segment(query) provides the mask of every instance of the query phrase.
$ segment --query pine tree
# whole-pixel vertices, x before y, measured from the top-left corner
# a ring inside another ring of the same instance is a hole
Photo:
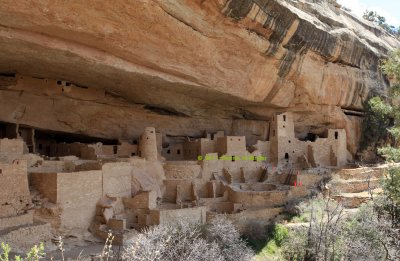
[[[382,68],[384,72],[388,77],[391,83],[389,94],[390,99],[386,102],[379,97],[374,97],[368,103],[377,117],[388,117],[392,119],[392,126],[388,130],[393,138],[394,142],[391,144],[377,150],[389,163],[396,163],[400,162],[400,82],[400,49],[392,52],[387,60],[383,64]],[[383,206],[384,211],[389,215],[394,228],[400,228],[400,167],[391,167],[383,183],[383,194],[385,198]]]

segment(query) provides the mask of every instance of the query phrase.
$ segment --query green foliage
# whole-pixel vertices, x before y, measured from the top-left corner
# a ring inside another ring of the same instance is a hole
[[[305,214],[300,214],[299,216],[295,216],[290,219],[290,222],[295,223],[304,223],[309,222],[309,216],[303,215]]]
[[[1,248],[0,261],[9,261],[9,255],[11,251],[11,247],[7,244],[6,245],[3,241],[1,244]]]
[[[364,105],[366,113],[365,117],[363,121],[362,132],[363,134],[361,142],[361,149],[365,149],[369,146],[376,147],[382,140],[386,140],[388,136],[388,129],[392,122],[390,115],[389,115],[392,110],[392,108],[379,97],[373,97]]]
[[[310,221],[308,226],[301,224],[284,233],[283,240],[279,241],[280,233],[267,246],[265,252],[270,253],[276,253],[276,247],[281,250],[280,255],[287,260],[400,260],[399,242],[400,238],[400,167],[393,167],[388,170],[386,177],[382,182],[383,192],[381,196],[374,197],[373,202],[360,208],[354,216],[346,216],[338,203],[337,207],[329,201],[313,200],[307,203],[301,203],[298,207],[300,215],[291,219],[293,221]],[[382,147],[377,151],[389,162],[400,162],[400,99],[397,98],[400,94],[400,49],[390,54],[389,59],[383,63],[382,70],[390,78],[391,86],[388,98],[376,97],[371,98],[366,105],[367,112],[364,124],[364,143]],[[366,13],[366,19],[378,19],[376,23],[385,24],[385,18],[377,17],[375,13]]]
[[[44,244],[42,243],[38,244],[40,245],[36,245],[26,254],[26,258],[23,260],[32,261],[37,261],[40,259],[44,258],[46,255],[44,251]]]
[[[282,250],[273,239],[266,242],[264,242],[264,246],[258,253],[256,257],[256,260],[284,260],[282,256]]]
[[[351,261],[356,258],[374,260],[384,260],[385,250],[381,243],[386,236],[384,232],[380,230],[379,225],[378,227],[379,221],[378,216],[374,209],[373,203],[371,202],[361,206],[356,213],[352,216],[344,223],[343,234],[346,240],[347,246],[345,246],[347,255]]]
[[[397,28],[394,26],[387,23],[386,24],[386,19],[385,17],[378,14],[377,12],[366,10],[363,15],[363,18],[369,21],[373,22],[381,27],[386,31],[391,34],[397,37],[400,37],[400,27],[398,28]]]
[[[372,111],[378,119],[383,120],[384,120],[386,115],[391,114],[393,110],[392,106],[385,102],[379,97],[374,97],[370,99],[368,103]]]
[[[383,194],[385,199],[382,203],[382,207],[384,208],[385,212],[389,214],[393,226],[400,229],[400,168],[394,167],[389,169],[386,178],[383,182]]]
[[[391,90],[391,94],[394,99],[400,95],[400,49],[398,49],[390,53],[389,58],[383,62],[382,68],[385,74],[391,79],[392,79]]]
[[[400,108],[398,100],[398,97],[400,93],[400,49],[392,52],[387,60],[383,63],[382,68],[386,75],[392,79],[391,89],[390,87],[391,102],[385,102],[378,97],[371,99],[369,103],[374,114],[376,118],[381,120],[386,118],[391,119],[392,123],[388,130],[391,135],[396,141],[395,146],[386,146],[378,150],[378,152],[385,157],[387,161],[392,162],[400,162],[400,150],[398,149],[397,142],[400,141]]]
[[[397,140],[399,140],[400,138],[400,128],[398,126],[394,126],[396,127],[393,127],[389,129],[388,130],[391,135]]]
[[[263,260],[267,259],[268,260],[284,260],[282,256],[282,251],[281,247],[284,241],[288,237],[289,233],[288,228],[281,224],[276,224],[268,228],[269,232],[264,239],[250,241],[251,245],[254,247],[257,252],[257,259]]]
[[[26,253],[26,257],[24,258],[19,257],[21,256],[15,256],[15,261],[37,261],[41,259],[44,259],[46,255],[44,249],[44,245],[45,244],[41,243],[40,244],[33,247]],[[10,256],[10,255],[12,248],[7,244],[3,242],[1,244],[1,248],[0,261],[11,261]]]
[[[383,156],[386,160],[388,162],[399,162],[400,157],[400,153],[399,149],[391,146],[387,146],[378,149],[378,153]]]
[[[278,224],[275,227],[273,234],[273,240],[276,244],[276,245],[280,247],[285,239],[288,237],[289,231],[284,225]]]
[[[363,139],[361,143],[363,149],[370,145],[375,146],[379,145],[381,146],[384,144],[377,144],[383,140],[386,141],[390,141],[391,146],[386,146],[379,150],[378,152],[385,157],[388,161],[395,162],[400,161],[400,153],[395,150],[392,146],[397,144],[392,139],[400,141],[400,105],[398,97],[400,93],[400,49],[392,52],[387,60],[383,62],[382,67],[383,72],[391,79],[390,98],[384,100],[380,97],[374,97],[370,99],[366,105],[366,116],[363,125]]]
[[[270,255],[275,255],[279,253],[279,248],[275,241],[273,240],[272,240],[268,242],[266,246],[263,250],[263,254]]]
[[[306,207],[302,202],[301,209],[307,212],[312,212],[312,218],[309,224],[300,224],[296,226],[287,227],[282,225],[277,225],[273,228],[273,232],[262,250],[258,253],[257,260],[364,260],[397,260],[393,255],[390,259],[388,254],[395,249],[390,246],[391,242],[397,242],[389,238],[388,234],[392,229],[391,225],[381,219],[372,202],[361,207],[356,213],[343,215],[340,206],[334,202],[329,200],[314,199],[308,202]],[[392,184],[391,189],[400,188],[400,184]]]
[[[354,214],[349,213],[345,215],[341,214],[340,206],[331,201],[325,201],[325,206],[320,204],[321,200],[312,200],[307,204],[314,207],[306,208],[308,212],[310,208],[313,213],[311,222],[307,225],[303,224],[298,226],[294,226],[290,228],[287,235],[279,249],[278,254],[286,260],[369,260],[387,260],[387,249],[390,248],[386,245],[387,239],[387,225],[379,220],[379,216],[371,203],[362,207]],[[270,253],[274,251],[273,244],[268,248]]]
[[[400,77],[400,49],[399,49],[392,51],[389,57],[384,63],[383,67],[386,74],[390,76],[393,76],[398,78],[397,80],[400,80],[399,75]]]
[[[306,250],[307,250],[308,236],[307,227],[300,227],[293,229],[289,230],[289,232],[288,236],[284,241],[282,247],[283,257],[284,255],[285,260],[287,260],[300,261],[305,260]]]
[[[377,150],[388,162],[400,162],[400,150],[399,146],[400,138],[400,104],[399,100],[400,90],[400,49],[392,52],[387,60],[383,62],[382,69],[391,81],[390,95],[391,100],[389,102],[385,102],[376,97],[371,103],[372,110],[376,116],[381,118],[388,117],[392,118],[392,125],[388,130],[388,131],[394,140],[390,146],[385,146]],[[385,221],[390,220],[390,229],[386,230],[386,237],[389,238],[389,243],[382,239],[379,240],[386,250],[386,259],[389,259],[390,253],[388,250],[394,243],[400,239],[400,233],[394,232],[400,229],[400,167],[393,167],[388,170],[386,177],[383,182],[383,191],[382,200],[375,200],[375,207],[378,213],[378,222],[374,223],[378,226]],[[373,238],[373,232],[369,235]]]

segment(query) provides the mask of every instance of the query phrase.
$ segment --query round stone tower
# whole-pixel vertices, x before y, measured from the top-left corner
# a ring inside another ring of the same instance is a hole
[[[140,156],[148,160],[157,160],[158,156],[157,146],[157,142],[155,128],[153,127],[146,127],[144,132],[141,137],[139,143],[139,156]]]

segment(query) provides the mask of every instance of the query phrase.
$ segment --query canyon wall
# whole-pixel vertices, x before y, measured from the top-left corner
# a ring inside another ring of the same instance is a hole
[[[293,111],[297,135],[304,136],[309,132],[322,133],[328,128],[346,128],[348,140],[347,148],[353,154],[357,152],[363,103],[370,94],[384,92],[388,83],[379,70],[379,61],[392,49],[400,46],[399,42],[374,25],[353,16],[328,1],[232,0],[193,0],[47,1],[22,1],[0,0],[0,72],[3,76],[0,85],[0,121],[20,124],[42,129],[75,133],[110,139],[136,139],[146,126],[152,126],[169,136],[200,136],[204,130],[215,131],[224,129],[227,134],[246,135],[251,140],[264,139],[266,122],[278,111]],[[21,78],[10,79],[10,75],[15,73],[43,81],[61,80],[70,82],[76,88],[102,91],[104,95],[69,95],[66,87],[60,92],[50,92],[39,83],[21,85]],[[243,126],[237,129],[238,121]]]

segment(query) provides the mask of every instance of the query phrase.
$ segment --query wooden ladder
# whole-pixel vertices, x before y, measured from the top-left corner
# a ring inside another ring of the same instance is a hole
[[[284,184],[287,185],[291,185],[290,183],[291,179],[294,174],[295,171],[292,167],[289,171],[289,172],[287,176]]]

